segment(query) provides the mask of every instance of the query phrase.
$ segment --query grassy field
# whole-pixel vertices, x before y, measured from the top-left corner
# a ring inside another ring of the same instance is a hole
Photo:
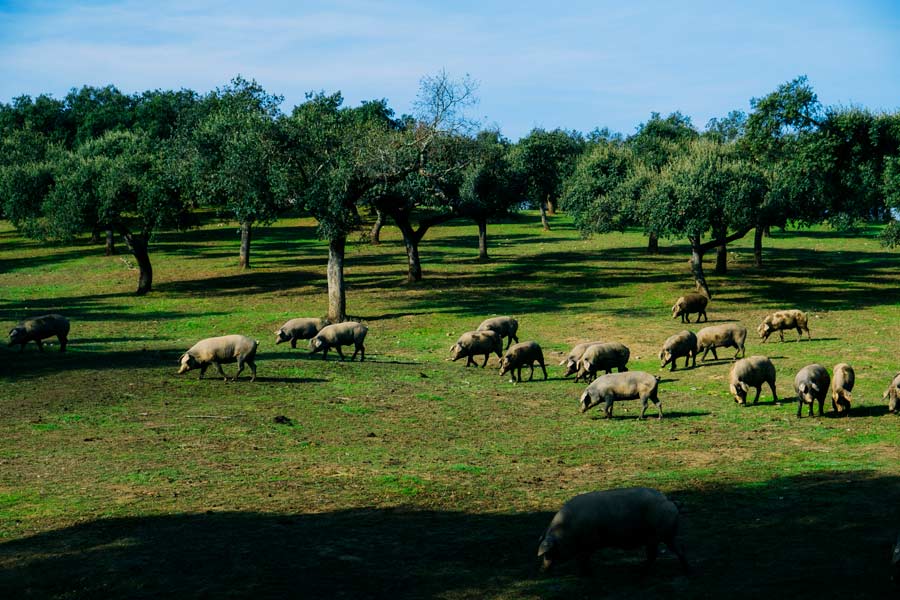
[[[236,227],[214,224],[192,232],[164,234],[152,248],[156,286],[148,297],[131,296],[137,277],[127,255],[104,257],[100,245],[53,246],[20,239],[7,224],[0,224],[0,320],[9,327],[26,315],[60,312],[72,319],[69,352],[0,349],[0,598],[190,597],[437,598],[723,597],[870,598],[894,594],[888,578],[889,542],[900,527],[900,421],[880,398],[900,363],[898,298],[900,255],[879,248],[873,229],[848,238],[826,229],[779,232],[766,241],[766,269],[752,267],[752,238],[733,245],[727,277],[711,276],[710,323],[738,320],[751,330],[746,354],[767,354],[777,366],[779,406],[765,388],[759,406],[737,407],[727,391],[729,360],[709,361],[693,369],[661,372],[656,357],[663,339],[684,328],[669,316],[674,298],[691,288],[685,246],[664,244],[662,255],[646,256],[644,237],[629,232],[581,240],[563,216],[545,233],[534,215],[526,214],[489,228],[492,262],[477,262],[476,227],[465,222],[434,229],[421,246],[426,282],[405,285],[405,259],[396,228],[386,227],[381,247],[358,242],[347,248],[348,312],[369,326],[366,363],[343,363],[274,344],[273,331],[289,318],[324,314],[326,249],[310,220],[286,220],[256,233],[252,272],[238,272]],[[659,488],[683,504],[683,538],[697,574],[684,576],[672,554],[662,554],[650,576],[639,575],[643,552],[605,551],[594,557],[594,576],[581,578],[570,564],[548,577],[537,572],[536,545],[554,512],[573,494],[635,484]],[[571,345],[591,339],[620,341],[631,348],[630,368],[658,374],[665,419],[637,421],[639,402],[620,403],[610,421],[577,410],[583,385],[562,379],[558,363]],[[484,371],[446,360],[457,335],[498,313],[517,316],[521,341],[537,340],[545,350],[551,379],[513,384],[498,375],[495,356]],[[239,332],[261,340],[256,383],[176,376],[178,356],[200,338]],[[792,381],[800,367],[816,361],[830,368],[843,360],[857,369],[853,418],[796,418]],[[808,311],[813,340],[760,343],[754,329],[768,311],[794,307]]]

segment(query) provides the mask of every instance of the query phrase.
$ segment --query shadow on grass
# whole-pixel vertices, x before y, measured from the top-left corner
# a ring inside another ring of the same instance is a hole
[[[746,484],[695,486],[668,494],[682,506],[682,537],[697,574],[686,578],[669,552],[662,555],[649,575],[640,578],[643,551],[604,550],[593,557],[594,577],[576,578],[573,563],[563,563],[550,575],[537,574],[536,544],[558,506],[549,506],[547,512],[473,514],[469,512],[391,508],[269,514],[253,512],[217,512],[103,519],[0,543],[0,596],[7,598],[217,598],[449,598],[522,597],[760,598],[891,597],[895,592],[889,579],[890,546],[897,514],[884,512],[900,500],[900,478],[859,472],[824,472]],[[795,510],[814,496],[816,510]]]
[[[8,302],[0,303],[0,321],[7,322],[11,325],[25,318],[47,314],[58,313],[70,319],[72,335],[77,335],[77,321],[150,321],[180,319],[195,317],[197,313],[176,311],[142,310],[140,303],[146,301],[129,293],[110,293],[84,296],[58,297],[46,299],[30,298],[21,302]],[[132,297],[133,304],[123,303],[113,303],[109,300]],[[204,313],[204,317],[221,316],[229,313],[212,311]]]
[[[640,406],[632,407],[618,409],[619,413],[614,415],[610,418],[603,417],[601,413],[595,413],[589,418],[593,421],[635,421],[639,420]],[[678,419],[707,416],[713,413],[702,411],[691,412],[675,411],[666,411],[664,406],[662,420],[673,419]],[[643,421],[658,421],[658,413],[656,407],[650,404],[647,409]],[[626,411],[632,414],[620,414]],[[614,413],[617,409],[614,406]]]
[[[23,352],[10,349],[4,352],[0,349],[0,377],[13,381],[55,373],[62,371],[157,368],[161,366],[170,366],[177,369],[177,357],[184,352],[184,348],[147,349],[110,351],[106,350],[97,351],[81,349],[74,345],[68,345],[66,353],[60,353],[55,345],[41,354],[36,347],[29,345],[31,352],[27,349]]]

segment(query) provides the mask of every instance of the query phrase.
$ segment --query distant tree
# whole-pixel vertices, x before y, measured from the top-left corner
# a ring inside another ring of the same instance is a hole
[[[286,143],[286,163],[281,177],[285,195],[317,219],[320,236],[329,241],[329,255],[327,271],[328,293],[328,318],[335,322],[346,320],[346,287],[344,279],[344,260],[347,237],[360,226],[359,205],[363,196],[377,185],[390,183],[406,177],[411,167],[394,160],[402,145],[392,134],[392,127],[376,115],[379,111],[365,105],[357,108],[344,108],[341,94],[326,95],[321,93],[308,96],[307,101],[293,109],[291,117],[282,121],[282,130]]]
[[[638,179],[633,179],[627,187],[625,181],[646,170],[629,147],[620,144],[602,143],[593,143],[579,160],[573,173],[566,181],[561,203],[562,208],[573,217],[575,226],[584,234],[620,231],[626,227],[637,223],[637,202],[640,198],[639,189],[635,189]]]
[[[548,131],[538,128],[533,130],[516,144],[511,154],[517,170],[525,174],[526,180],[526,198],[534,205],[539,207],[544,230],[550,230],[547,214],[555,214],[558,200],[562,194],[564,181],[573,171],[578,158],[586,146],[581,134],[559,129]]]
[[[243,269],[250,269],[250,246],[253,224],[259,223],[267,224],[273,222],[286,205],[280,180],[283,165],[277,120],[282,98],[270,95],[258,84],[238,76],[228,86],[213,91],[207,101],[213,106],[191,131],[194,192],[203,202],[213,207],[221,217],[234,219],[239,223],[241,235],[239,267]]]
[[[790,219],[808,223],[816,222],[824,211],[821,203],[825,164],[817,146],[819,142],[815,135],[822,117],[822,108],[806,77],[802,76],[780,86],[773,92],[760,98],[751,99],[751,112],[747,118],[740,143],[746,150],[745,154],[762,169],[768,180],[767,193],[758,211],[754,243],[755,264],[762,267],[762,241],[764,233],[772,226],[784,226]]]
[[[721,143],[732,142],[744,137],[747,123],[747,114],[741,111],[733,110],[725,118],[713,118],[709,120],[703,135]]]
[[[479,260],[488,260],[487,235],[487,225],[490,220],[506,214],[524,196],[525,186],[525,178],[523,173],[517,169],[510,156],[511,144],[498,131],[488,130],[479,133],[475,140],[473,151],[473,161],[463,170],[460,188],[460,201],[459,212],[475,221],[479,232]]]
[[[626,139],[625,144],[632,152],[635,160],[641,163],[643,167],[657,173],[676,155],[684,151],[686,145],[700,135],[693,126],[690,118],[677,111],[664,118],[657,112],[651,113],[651,118],[638,126],[637,131]],[[658,253],[658,233],[651,230],[648,234],[648,253]],[[643,179],[631,181],[633,185]],[[636,194],[635,199],[640,198],[640,194]],[[636,193],[640,190],[632,189]]]
[[[464,115],[464,109],[476,101],[474,94],[476,84],[466,78],[458,81],[450,79],[446,73],[442,72],[435,76],[423,78],[416,104],[416,115],[395,123],[402,150],[396,157],[409,166],[404,168],[406,175],[375,187],[362,200],[373,206],[375,210],[391,217],[401,233],[406,251],[408,268],[407,283],[419,282],[423,276],[418,245],[432,227],[461,216],[460,188],[464,169],[474,161],[475,145],[470,134],[476,125]]]
[[[52,161],[53,182],[40,206],[40,212],[29,216],[30,227],[24,228],[29,235],[67,240],[84,231],[91,231],[98,227],[117,231],[123,236],[138,265],[139,279],[136,294],[141,295],[151,292],[153,275],[148,246],[154,232],[164,228],[185,226],[189,222],[187,208],[169,176],[165,161],[165,150],[144,134],[111,130],[97,139],[86,142],[73,151],[61,152]]]
[[[703,268],[703,256],[709,249],[722,246],[746,235],[756,225],[755,214],[766,192],[766,180],[760,169],[750,162],[741,158],[733,145],[725,145],[706,140],[697,140],[690,144],[687,152],[676,157],[665,166],[644,191],[641,203],[646,231],[658,231],[661,236],[671,238],[686,238],[691,246],[691,269],[698,289],[710,296]]]
[[[70,140],[70,147],[76,147],[88,141],[99,137],[109,131],[121,131],[131,129],[134,121],[134,98],[122,93],[113,85],[102,87],[83,86],[79,89],[72,89],[66,97],[64,101],[68,118],[72,128],[72,136]]]

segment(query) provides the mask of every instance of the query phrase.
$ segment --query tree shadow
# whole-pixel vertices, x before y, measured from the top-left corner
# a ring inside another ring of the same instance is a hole
[[[12,381],[22,380],[62,371],[119,369],[134,369],[157,368],[162,364],[174,365],[178,361],[173,358],[184,352],[185,348],[163,348],[110,351],[106,349],[98,351],[80,348],[73,343],[68,346],[65,353],[59,353],[55,346],[42,353],[35,347],[30,346],[20,353],[17,349],[8,349],[5,353],[0,350],[0,377]]]
[[[640,577],[643,551],[603,550],[593,557],[594,577],[575,577],[575,564],[563,562],[549,576],[537,574],[536,547],[554,511],[477,513],[409,508],[362,508],[322,512],[300,509],[297,513],[215,512],[101,519],[0,543],[0,596],[7,598],[217,598],[438,598],[535,597],[556,599],[589,597],[694,598],[759,598],[764,596],[818,599],[825,597],[884,598],[896,593],[889,579],[890,550],[896,523],[900,478],[864,472],[825,472],[746,483],[694,485],[667,494],[680,504],[682,537],[696,574],[685,578],[672,554],[664,553],[648,575]],[[815,497],[816,509],[795,510]]]
[[[611,418],[606,418],[600,414],[596,413],[588,418],[593,421],[634,421],[639,420],[640,406],[630,406],[626,408],[620,408],[618,413],[615,412],[618,408],[614,405],[614,413]],[[663,405],[663,414],[662,421],[669,419],[678,419],[708,416],[713,413],[705,411],[694,411],[690,412],[676,411],[667,411]],[[655,406],[651,403],[648,407],[644,417],[643,421],[658,421],[658,414]],[[620,414],[627,411],[634,414]]]

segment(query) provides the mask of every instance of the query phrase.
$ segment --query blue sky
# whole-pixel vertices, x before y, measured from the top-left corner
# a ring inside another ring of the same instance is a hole
[[[72,86],[114,84],[125,92],[186,87],[204,92],[228,82],[236,73],[255,79],[271,92],[284,95],[286,109],[302,101],[307,90],[341,91],[349,103],[386,97],[398,113],[410,112],[421,77],[445,69],[452,77],[468,74],[479,83],[479,103],[471,114],[515,140],[535,127],[585,130],[603,126],[628,134],[653,111],[666,114],[679,109],[699,126],[734,109],[749,110],[749,99],[766,94],[797,75],[806,74],[823,104],[858,104],[874,110],[900,110],[900,2],[895,0],[730,2],[726,1],[593,2],[569,1],[562,7],[531,1],[378,2],[365,0],[221,2],[194,0],[145,2],[25,2],[0,0],[0,102],[22,94],[50,93],[62,98]]]

